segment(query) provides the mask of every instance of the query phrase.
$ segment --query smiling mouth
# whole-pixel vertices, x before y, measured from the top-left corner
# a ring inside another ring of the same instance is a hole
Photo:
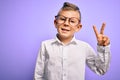
[[[70,30],[62,28],[61,30],[64,31],[70,31]]]

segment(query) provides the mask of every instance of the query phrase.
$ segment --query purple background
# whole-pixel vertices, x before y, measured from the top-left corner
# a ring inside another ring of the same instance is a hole
[[[45,0],[0,0],[0,80],[32,80],[33,78],[36,59],[41,42],[42,41],[48,39],[54,38],[56,34],[56,30],[54,27],[54,22],[53,24],[54,17],[62,6],[65,0],[52,0],[54,1]],[[82,21],[83,27],[81,31],[76,34],[76,37],[81,40],[83,40],[87,42],[95,49],[96,49],[96,38],[92,28],[93,23],[94,24],[96,25],[99,30],[103,21],[107,22],[106,23],[105,34],[109,36],[111,40],[111,53],[112,51],[111,57],[112,55],[111,63],[110,67],[107,73],[103,76],[99,76],[95,74],[87,67],[86,68],[86,80],[119,80],[120,78],[120,49],[119,51],[120,45],[120,40],[119,42],[120,34],[120,1],[118,0],[67,0],[74,3],[78,5],[80,8],[82,15]]]

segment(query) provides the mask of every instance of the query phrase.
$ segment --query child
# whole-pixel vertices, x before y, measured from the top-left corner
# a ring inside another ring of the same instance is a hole
[[[75,38],[74,34],[79,31],[82,27],[81,20],[81,14],[78,7],[75,5],[71,3],[67,2],[65,2],[55,18],[54,23],[56,28],[58,32],[55,39],[47,40],[42,42],[41,46],[36,63],[35,73],[34,78],[34,80],[84,80],[85,72],[85,64],[87,64],[90,68],[91,70],[100,75],[104,75],[107,70],[109,66],[110,58],[110,45],[109,47],[110,42],[109,38],[106,36],[104,34],[105,23],[103,23],[100,33],[99,34],[95,26],[93,26],[93,29],[95,33],[98,42],[97,45],[97,50],[98,54],[96,56],[95,52],[90,45],[85,42],[78,40]]]

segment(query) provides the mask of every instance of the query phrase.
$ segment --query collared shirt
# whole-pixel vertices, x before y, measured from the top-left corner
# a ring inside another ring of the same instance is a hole
[[[35,71],[34,80],[84,80],[85,76],[85,65],[87,64],[91,70],[100,75],[103,75],[107,70],[109,66],[110,56],[110,46],[98,46],[97,44],[97,55],[91,46],[85,42],[75,39],[75,36],[69,43],[65,45],[56,37],[56,39],[47,40],[42,42],[41,47],[39,51],[36,63]]]

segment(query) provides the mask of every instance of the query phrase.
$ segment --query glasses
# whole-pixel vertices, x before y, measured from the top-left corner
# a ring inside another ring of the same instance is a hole
[[[69,18],[61,15],[58,15],[54,17],[56,18],[56,19],[59,24],[61,24],[66,23],[64,22],[68,19],[70,25],[73,26],[77,26],[80,22],[81,21],[77,18],[73,17]]]

